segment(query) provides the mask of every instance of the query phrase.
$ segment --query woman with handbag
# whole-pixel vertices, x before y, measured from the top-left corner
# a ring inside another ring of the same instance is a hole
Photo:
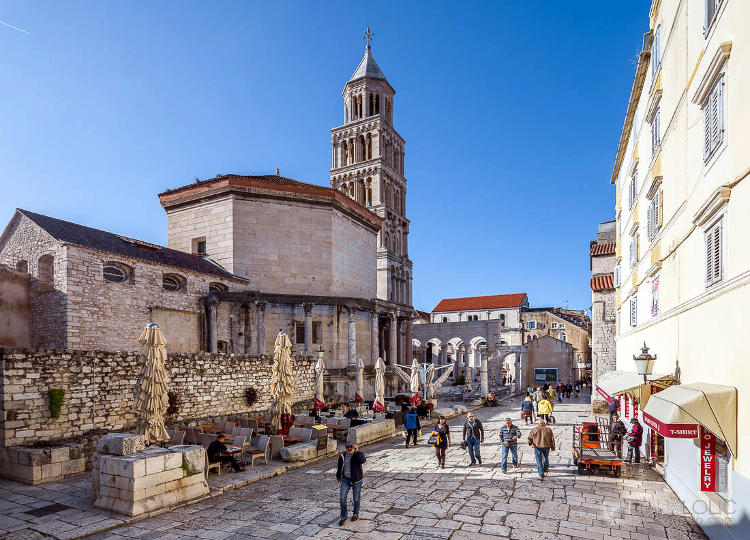
[[[436,452],[436,456],[438,460],[438,466],[445,469],[445,460],[446,448],[451,445],[449,429],[445,416],[440,416],[438,422],[430,436],[428,443],[434,445]]]

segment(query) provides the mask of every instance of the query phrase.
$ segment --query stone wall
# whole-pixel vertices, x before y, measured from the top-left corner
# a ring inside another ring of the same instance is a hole
[[[616,310],[615,303],[616,295],[615,290],[610,291],[592,292],[592,385],[596,385],[602,374],[616,369]],[[597,392],[592,392],[592,401],[599,399]]]
[[[527,350],[527,381],[533,381],[531,384],[538,386],[544,385],[544,381],[535,381],[535,368],[557,369],[558,378],[558,382],[573,383],[576,377],[577,371],[574,364],[573,351],[571,344],[558,340],[550,336],[542,336],[541,338],[535,339],[526,344]]]
[[[131,409],[141,361],[135,353],[6,348],[1,350],[0,378],[3,382],[0,392],[4,413],[0,420],[0,445],[14,446],[84,437],[97,430],[121,431],[134,426],[134,415]],[[269,392],[272,363],[272,356],[173,353],[168,355],[169,389],[177,394],[179,411],[166,419],[170,423],[267,410],[271,404]],[[293,363],[296,379],[297,401],[311,400],[313,395],[314,357],[294,357]],[[65,389],[64,403],[58,420],[50,417],[48,392],[52,387]],[[247,387],[256,388],[259,401],[252,408],[245,405],[244,392]]]
[[[16,271],[0,264],[0,346],[31,347],[30,292],[30,282],[28,273]]]

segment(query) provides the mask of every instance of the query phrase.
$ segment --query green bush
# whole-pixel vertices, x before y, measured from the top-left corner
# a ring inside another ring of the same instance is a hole
[[[50,413],[51,417],[55,419],[59,418],[63,403],[64,399],[64,389],[49,389],[49,403]]]

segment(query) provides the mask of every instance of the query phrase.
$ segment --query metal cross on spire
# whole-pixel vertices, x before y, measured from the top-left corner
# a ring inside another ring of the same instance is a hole
[[[363,39],[367,41],[367,48],[370,48],[371,41],[375,34],[369,30],[369,25],[367,25],[365,33],[363,35]]]

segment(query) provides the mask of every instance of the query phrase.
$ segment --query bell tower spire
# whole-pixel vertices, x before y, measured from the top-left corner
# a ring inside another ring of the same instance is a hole
[[[383,218],[383,226],[378,236],[377,266],[378,270],[378,299],[408,306],[412,306],[412,263],[408,255],[409,221],[406,217],[406,180],[404,173],[405,140],[395,131],[393,111],[395,91],[374,59],[370,42],[374,36],[368,25],[363,35],[366,45],[364,56],[343,88],[344,124],[331,130],[332,166],[330,173],[331,188],[337,189]]]

